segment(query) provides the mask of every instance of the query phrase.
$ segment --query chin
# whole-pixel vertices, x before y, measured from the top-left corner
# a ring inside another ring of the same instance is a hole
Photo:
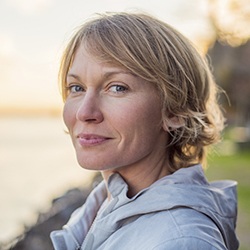
[[[108,164],[106,164],[98,162],[94,161],[96,162],[92,162],[80,161],[78,159],[78,163],[83,169],[97,171],[102,171],[114,169],[116,167],[113,167]]]

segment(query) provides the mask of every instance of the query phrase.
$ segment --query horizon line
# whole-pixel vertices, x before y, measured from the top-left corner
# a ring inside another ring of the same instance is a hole
[[[0,117],[15,116],[61,116],[62,114],[62,107],[55,107],[57,106],[51,107],[43,107],[41,106],[33,107],[19,106],[21,107],[13,106],[8,106],[4,107],[0,107]]]

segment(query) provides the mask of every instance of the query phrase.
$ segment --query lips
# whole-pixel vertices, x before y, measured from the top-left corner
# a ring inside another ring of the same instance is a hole
[[[77,137],[79,144],[83,147],[94,146],[102,144],[106,142],[111,139],[111,138],[100,135],[92,134],[79,134]]]

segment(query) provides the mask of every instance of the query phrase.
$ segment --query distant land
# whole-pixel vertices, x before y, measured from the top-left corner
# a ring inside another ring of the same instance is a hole
[[[53,106],[53,107],[32,106],[26,107],[28,106],[23,106],[17,107],[19,106],[12,106],[14,107],[9,106],[3,107],[5,106],[0,106],[0,117],[9,116],[18,116],[22,117],[25,116],[61,116],[62,112],[62,107]]]

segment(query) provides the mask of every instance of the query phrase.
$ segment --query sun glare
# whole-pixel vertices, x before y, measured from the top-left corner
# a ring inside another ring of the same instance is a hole
[[[249,0],[214,0],[212,5],[212,9],[214,21],[218,29],[220,39],[228,43],[233,46],[238,46],[245,42],[249,39],[250,35],[249,22],[250,24],[250,4]]]

